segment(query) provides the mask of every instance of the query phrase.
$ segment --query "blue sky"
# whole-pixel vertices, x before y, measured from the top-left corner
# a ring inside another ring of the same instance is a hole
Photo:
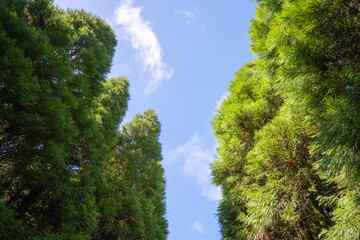
[[[163,162],[167,183],[166,189],[167,205],[167,218],[169,222],[169,240],[221,240],[216,214],[218,201],[221,197],[220,190],[211,184],[209,164],[215,157],[216,144],[210,124],[220,101],[226,97],[228,87],[236,71],[247,62],[254,58],[249,51],[249,42],[247,33],[251,18],[254,17],[256,4],[249,0],[230,0],[226,1],[204,0],[181,1],[177,0],[124,0],[120,1],[112,0],[103,1],[95,0],[55,0],[54,3],[62,8],[83,9],[99,16],[112,26],[117,36],[118,42],[111,72],[108,77],[126,76],[129,80],[131,98],[124,122],[130,121],[136,113],[141,113],[150,108],[154,108],[162,125],[161,141],[163,148]]]

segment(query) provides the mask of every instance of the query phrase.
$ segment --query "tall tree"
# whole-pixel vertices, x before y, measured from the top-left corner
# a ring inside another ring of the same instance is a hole
[[[98,185],[97,191],[98,205],[101,212],[99,233],[93,238],[98,239],[166,239],[167,231],[167,222],[165,218],[165,188],[164,171],[161,164],[161,146],[159,142],[160,124],[154,110],[149,110],[142,114],[136,115],[132,121],[124,125],[118,138],[118,142],[107,168],[102,183]]]
[[[264,49],[271,49],[273,53],[262,51],[258,52],[271,62],[276,62],[279,67],[277,71],[279,82],[286,90],[286,95],[290,101],[297,102],[295,108],[302,109],[302,115],[315,123],[319,129],[314,142],[311,147],[313,155],[319,154],[320,158],[315,166],[321,176],[326,179],[339,185],[342,189],[338,194],[326,195],[321,200],[327,206],[335,206],[332,220],[335,221],[335,225],[329,229],[323,229],[323,236],[329,239],[359,239],[360,224],[359,219],[359,207],[360,191],[358,185],[360,178],[358,158],[359,154],[358,146],[359,134],[358,116],[359,110],[358,91],[359,73],[358,69],[359,49],[358,39],[360,26],[358,21],[359,9],[359,1],[285,1],[269,20],[269,32],[261,34],[260,39],[266,39],[263,45]],[[263,8],[267,1],[260,2],[259,8]],[[255,41],[260,34],[254,34]],[[259,21],[264,21],[264,17]]]
[[[212,164],[212,173],[214,177],[213,182],[223,188],[223,198],[220,203],[219,210],[219,218],[224,239],[246,239],[247,234],[245,230],[246,224],[238,215],[246,212],[246,201],[243,189],[247,177],[246,168],[248,161],[246,157],[249,151],[253,148],[255,139],[255,132],[270,122],[283,102],[265,74],[262,61],[257,60],[247,64],[237,72],[228,90],[230,94],[228,98],[223,101],[213,122],[214,131],[219,143],[218,153],[219,159]]]
[[[326,184],[313,169],[312,165],[319,158],[310,154],[309,147],[313,141],[313,135],[317,132],[317,127],[289,109],[293,109],[292,103],[288,101],[284,103],[280,96],[281,91],[274,86],[262,65],[263,61],[257,60],[246,65],[238,72],[229,89],[230,95],[222,104],[214,120],[214,130],[220,145],[218,150],[219,159],[212,164],[213,169],[214,183],[220,185],[223,190],[223,199],[220,203],[219,210],[219,219],[222,226],[223,239],[316,239],[322,229],[329,228],[332,224],[330,216],[331,209],[320,204],[318,197],[323,195],[336,193],[336,189]]]
[[[103,164],[116,141],[116,130],[127,107],[128,93],[128,84],[126,79],[113,79],[105,82],[106,75],[109,71],[116,42],[114,33],[104,21],[83,11],[64,11],[52,6],[51,0],[17,1],[4,0],[0,2],[0,37],[1,41],[0,76],[0,205],[1,215],[8,218],[1,218],[2,232],[0,238],[11,239],[14,234],[15,229],[8,224],[15,217],[22,226],[32,230],[32,234],[62,238],[86,238],[97,229],[97,225],[99,213],[95,206],[94,189],[102,174]]]
[[[253,146],[250,150],[246,151],[245,164],[237,164],[246,170],[232,174],[238,176],[246,176],[239,179],[238,187],[224,188],[224,201],[230,196],[241,200],[246,203],[240,212],[235,212],[226,224],[233,225],[231,235],[223,234],[224,238],[235,239],[234,234],[240,234],[246,238],[271,239],[359,239],[360,221],[359,223],[360,204],[358,148],[359,132],[358,118],[359,114],[358,72],[359,46],[359,1],[345,0],[304,1],[292,0],[259,0],[256,18],[252,20],[250,29],[251,47],[266,70],[265,75],[276,89],[284,103],[271,121],[256,131]],[[215,182],[223,186],[227,186],[226,180],[218,178],[219,165],[223,169],[229,168],[227,157],[235,158],[233,149],[240,149],[243,138],[239,135],[240,142],[234,148],[230,148],[232,143],[222,146],[223,134],[218,135],[219,126],[227,124],[230,116],[234,116],[233,110],[220,108],[214,127],[220,141],[219,155],[220,159],[213,165]],[[227,213],[238,206],[237,202],[231,200],[223,211]],[[227,127],[229,134],[235,133],[244,127],[234,125],[236,130]],[[249,103],[240,98],[236,103],[244,107]],[[220,220],[225,217],[220,204]],[[255,72],[265,72],[261,69]]]

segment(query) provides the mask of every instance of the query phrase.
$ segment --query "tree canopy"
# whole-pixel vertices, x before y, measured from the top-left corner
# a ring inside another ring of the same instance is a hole
[[[221,186],[223,190],[223,197],[219,206],[219,219],[224,239],[360,239],[360,207],[358,134],[359,98],[358,92],[359,76],[359,5],[358,1],[342,0],[328,1],[260,0],[256,16],[251,22],[250,31],[251,49],[258,58],[252,62],[245,65],[236,75],[229,88],[230,96],[222,104],[213,122],[214,132],[220,144],[218,151],[218,160],[212,164],[214,183]]]
[[[0,2],[0,198],[0,239],[150,239],[154,236],[158,239],[165,239],[167,234],[167,222],[165,218],[164,185],[163,170],[161,164],[161,148],[158,138],[160,126],[154,111],[145,112],[143,122],[138,122],[139,116],[120,133],[118,129],[127,108],[129,81],[123,77],[106,80],[106,76],[110,69],[116,43],[115,34],[108,24],[96,16],[81,10],[63,10],[53,6],[51,0],[17,1],[5,0]],[[126,166],[133,171],[134,176],[127,176],[120,179],[115,176],[122,176],[126,173],[121,166]],[[105,225],[114,219],[119,219],[119,223],[113,230]],[[141,234],[127,235],[131,228],[141,229]],[[137,207],[126,206],[130,203],[138,203]],[[113,207],[119,210],[113,212],[108,216]],[[126,133],[125,129],[138,134]],[[103,204],[107,201],[113,201],[112,204]],[[106,236],[110,231],[112,238]],[[133,188],[133,183],[140,187]],[[134,223],[126,222],[135,219]],[[120,195],[113,195],[117,191]],[[146,164],[140,162],[147,160]]]

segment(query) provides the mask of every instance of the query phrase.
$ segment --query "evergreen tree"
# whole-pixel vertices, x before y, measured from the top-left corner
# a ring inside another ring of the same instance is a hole
[[[241,236],[248,239],[359,239],[360,219],[359,161],[358,137],[359,95],[358,90],[359,68],[358,64],[359,52],[359,1],[343,0],[306,1],[290,0],[259,0],[256,18],[252,20],[250,30],[251,48],[261,62],[263,67],[255,70],[256,74],[264,73],[263,78],[268,78],[283,102],[278,111],[268,123],[256,129],[251,149],[242,150],[244,138],[236,132],[253,132],[252,127],[233,124],[228,126],[232,115],[241,122],[243,117],[234,115],[236,108],[228,108],[230,100],[224,103],[214,121],[214,130],[220,142],[219,160],[213,164],[214,181],[223,187],[224,198],[219,208],[219,220],[226,219],[225,223],[221,222],[225,239],[235,239]],[[232,169],[234,160],[240,170],[222,178],[220,169]],[[235,153],[239,150],[246,155],[241,162],[237,162]],[[242,98],[232,104],[244,107],[250,104]],[[232,146],[235,141],[223,136],[236,136],[239,142]],[[236,179],[235,184],[229,187],[229,179]],[[235,99],[239,94],[233,92],[229,99]],[[244,82],[236,85],[243,86]],[[252,121],[257,122],[256,117]]]
[[[118,142],[105,173],[103,181],[97,188],[98,204],[101,212],[99,233],[93,238],[98,239],[166,239],[167,231],[167,222],[165,218],[165,188],[164,171],[161,164],[161,146],[159,142],[160,124],[154,110],[149,110],[142,114],[137,114],[131,122],[124,125],[118,138]]]
[[[254,146],[254,142],[255,132],[270,122],[283,102],[278,95],[276,90],[263,72],[262,61],[257,60],[247,64],[237,73],[229,88],[229,97],[223,101],[213,122],[215,135],[219,143],[218,153],[220,158],[212,164],[213,182],[223,188],[223,198],[220,203],[219,210],[219,218],[224,239],[246,239],[245,222],[238,216],[242,213],[245,213],[247,208],[245,196],[243,190],[247,176],[246,167],[248,161],[246,157],[248,153]]]
[[[0,239],[166,239],[167,231],[167,222],[165,218],[165,190],[164,171],[161,164],[161,146],[159,142],[160,124],[154,111],[150,110],[141,115],[137,115],[132,122],[124,125],[122,132],[117,131],[127,108],[129,83],[127,79],[122,77],[105,80],[106,74],[109,72],[116,42],[113,30],[101,19],[83,11],[72,10],[64,11],[53,6],[51,0],[17,1],[5,0],[0,3],[0,84]]]
[[[219,218],[224,239],[316,239],[322,229],[328,228],[333,224],[330,216],[331,208],[321,205],[318,200],[319,196],[336,193],[336,189],[332,186],[326,184],[312,168],[312,164],[318,160],[318,156],[312,156],[308,150],[313,141],[313,136],[317,130],[316,126],[289,110],[293,108],[290,102],[283,103],[279,93],[279,89],[275,88],[264,70],[261,59],[244,66],[237,74],[229,89],[230,95],[222,104],[213,122],[215,132],[220,144],[218,151],[220,158],[212,164],[213,168],[214,183],[220,185],[223,189],[223,199],[220,203],[219,210]]]
[[[24,238],[32,235],[63,239],[81,239],[88,238],[92,232],[96,231],[99,213],[95,205],[94,188],[102,174],[104,161],[115,144],[117,127],[125,113],[128,97],[128,81],[122,78],[105,81],[105,76],[109,71],[116,42],[114,33],[104,21],[83,11],[63,11],[52,6],[52,1],[47,0],[25,1],[9,1],[0,1],[0,50],[1,54],[0,63],[0,201],[1,228],[0,238],[4,239]],[[22,234],[27,228],[33,233]]]

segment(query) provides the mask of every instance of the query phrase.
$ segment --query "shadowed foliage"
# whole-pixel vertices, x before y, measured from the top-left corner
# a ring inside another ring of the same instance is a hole
[[[123,77],[106,80],[106,75],[110,69],[116,43],[115,34],[108,24],[97,17],[84,11],[72,10],[64,11],[53,6],[50,0],[5,0],[0,2],[0,189],[0,239],[88,239],[103,232],[102,224],[109,209],[104,209],[98,195],[99,187],[107,179],[115,180],[109,171],[114,154],[120,147],[136,162],[144,159],[142,155],[132,155],[133,149],[120,139],[126,137],[117,131],[127,108],[129,82]],[[147,199],[159,210],[155,214],[152,209],[146,210],[143,196],[139,194],[132,196],[139,202],[142,213],[135,228],[145,228],[147,232],[155,231],[162,236],[157,239],[166,239],[167,225],[164,215],[165,208],[164,201],[163,171],[160,163],[161,153],[157,138],[153,138],[153,144],[157,146],[156,156],[148,168],[146,178],[139,180],[136,184],[143,184],[142,191],[154,191]],[[139,239],[138,235],[131,238],[121,232],[113,233],[115,239]],[[116,213],[120,218],[125,214],[134,219],[132,209],[128,208]],[[122,208],[126,199],[118,198],[114,204]],[[145,166],[139,164],[134,166],[136,175]],[[142,142],[138,142],[137,149],[148,149]],[[154,120],[157,125],[155,136],[160,134],[160,124]],[[158,217],[156,222],[148,221],[154,214]],[[118,161],[126,165],[127,159],[120,157]],[[127,191],[127,183],[118,191]],[[121,174],[122,169],[115,169],[114,174]],[[151,185],[144,185],[151,178]],[[130,182],[130,177],[123,180]],[[139,126],[134,126],[134,132]],[[154,119],[155,113],[151,112]]]

